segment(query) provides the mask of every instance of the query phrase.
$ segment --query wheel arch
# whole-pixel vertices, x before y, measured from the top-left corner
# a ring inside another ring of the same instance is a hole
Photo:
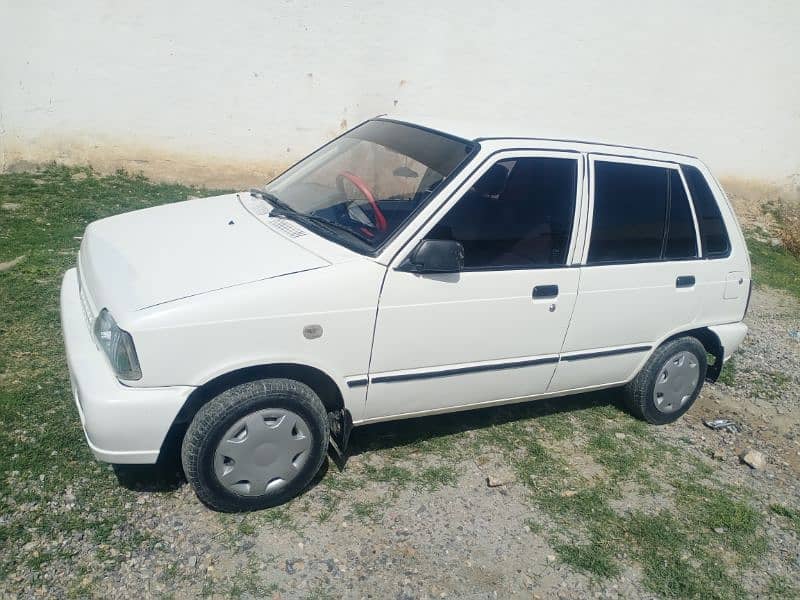
[[[224,391],[241,384],[267,378],[282,378],[296,380],[309,386],[319,397],[328,412],[344,410],[344,401],[341,390],[332,377],[318,368],[298,363],[274,363],[242,367],[217,376],[198,387],[191,393],[173,421],[160,449],[159,462],[173,460],[179,456],[181,443],[186,430],[195,415],[205,404]]]
[[[704,347],[707,353],[714,358],[714,362],[708,364],[706,375],[706,381],[715,382],[719,376],[723,365],[724,357],[724,348],[717,334],[712,331],[709,327],[701,327],[676,333],[663,340],[659,346],[672,340],[682,337],[693,337],[699,340]]]

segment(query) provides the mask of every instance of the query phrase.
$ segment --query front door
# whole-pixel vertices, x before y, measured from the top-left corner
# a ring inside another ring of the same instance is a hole
[[[545,392],[552,377],[576,299],[580,269],[571,266],[579,200],[582,188],[582,158],[578,153],[532,152],[505,153],[487,161],[398,254],[387,272],[379,304],[371,364],[365,419],[375,419],[526,397]],[[422,239],[457,240],[464,246],[464,270],[458,274],[415,274],[396,269]]]

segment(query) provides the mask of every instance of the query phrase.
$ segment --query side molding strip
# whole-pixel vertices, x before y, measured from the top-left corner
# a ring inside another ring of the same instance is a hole
[[[561,360],[566,361],[574,361],[608,356],[644,352],[650,350],[653,346],[637,346],[628,348],[583,353],[564,356],[562,355]]]
[[[430,371],[411,373],[378,375],[371,378],[364,377],[347,380],[348,387],[352,388],[366,386],[368,382],[375,383],[383,383],[427,379],[472,373],[511,369],[539,365],[559,363],[558,356],[531,359],[522,361],[484,365],[477,365]],[[562,361],[575,361],[617,355],[644,352],[650,350],[653,346],[637,346],[628,348],[588,352],[559,357]]]
[[[413,373],[389,375],[379,375],[371,378],[372,383],[392,382],[435,378],[461,374],[511,369],[544,364],[553,364],[558,362],[558,356],[539,358],[516,362],[486,365],[478,365],[431,371]]]
[[[363,377],[361,378],[355,378],[347,381],[347,385],[351,388],[360,387],[366,386],[368,382],[368,377]]]

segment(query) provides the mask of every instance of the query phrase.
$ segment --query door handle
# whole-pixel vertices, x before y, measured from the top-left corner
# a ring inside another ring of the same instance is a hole
[[[686,275],[684,276],[678,276],[676,280],[676,287],[679,288],[691,287],[695,285],[695,277],[692,275]]]
[[[554,298],[558,296],[559,290],[558,285],[540,285],[533,288],[532,296],[534,299],[539,298]]]

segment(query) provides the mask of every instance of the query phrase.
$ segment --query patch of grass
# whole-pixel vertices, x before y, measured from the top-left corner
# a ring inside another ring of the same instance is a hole
[[[663,511],[655,515],[634,514],[625,525],[625,534],[633,542],[645,575],[644,582],[647,588],[660,595],[673,598],[734,598],[741,595],[741,585],[730,577],[714,552],[694,537],[695,532],[673,512]]]
[[[268,582],[263,580],[263,568],[258,565],[256,559],[250,556],[246,564],[236,569],[229,595],[230,598],[239,599],[245,596],[260,598],[265,598],[278,591],[279,587],[277,583],[273,582]]]
[[[773,504],[769,506],[771,513],[778,515],[787,519],[791,528],[800,535],[800,511],[792,509],[783,505],[777,504]]]
[[[737,369],[735,356],[733,356],[725,362],[719,375],[717,381],[730,387],[733,387],[735,383]]]
[[[375,467],[366,463],[364,467],[364,471],[367,478],[373,481],[390,484],[399,488],[404,488],[411,482],[414,476],[410,470],[395,464],[384,465],[380,467]]]
[[[319,523],[323,523],[329,520],[335,513],[341,501],[341,497],[336,494],[325,492],[319,496],[322,507],[316,518]]]
[[[375,501],[354,501],[352,504],[352,514],[356,517],[363,521],[375,521],[382,515],[383,503],[377,500]]]
[[[117,213],[211,193],[206,190],[172,184],[155,184],[142,177],[119,172],[111,176],[100,176],[89,169],[53,165],[36,172],[0,174],[0,203],[17,205],[15,209],[0,208],[0,263],[24,256],[23,260],[0,275],[0,442],[5,458],[0,465],[0,512],[5,518],[0,530],[0,541],[5,549],[21,540],[44,540],[88,529],[94,541],[130,548],[144,543],[134,524],[129,524],[124,504],[135,501],[135,493],[119,485],[112,469],[97,466],[85,442],[70,389],[61,336],[58,302],[61,279],[65,270],[73,266],[84,228],[91,221]],[[25,559],[24,553],[0,551],[0,577],[5,578]],[[65,488],[71,487],[78,501],[71,512],[59,508]],[[30,510],[18,511],[18,505],[25,504]],[[54,559],[43,555],[42,561]]]
[[[753,394],[757,397],[767,399],[775,399],[780,397],[783,393],[785,389],[791,382],[791,378],[784,373],[774,372],[757,372],[752,380]]]
[[[792,585],[788,578],[781,576],[772,575],[769,580],[765,594],[767,598],[777,600],[788,600],[800,598],[800,589]]]
[[[553,521],[541,531],[555,536],[550,543],[561,561],[598,579],[613,578],[630,562],[641,567],[643,586],[660,597],[737,599],[745,595],[740,572],[748,559],[763,553],[767,546],[761,530],[761,516],[756,509],[734,492],[714,482],[715,471],[680,446],[656,437],[652,430],[606,402],[569,415],[571,435],[538,426],[538,419],[497,424],[479,432],[477,443],[484,450],[488,446],[502,450],[507,461],[517,469],[518,480],[528,487],[532,502]],[[570,451],[586,453],[611,476],[590,479],[564,455]],[[658,512],[637,509],[636,501],[653,496],[661,497]],[[612,508],[622,501],[622,509]],[[625,508],[626,497],[632,509]]]
[[[554,546],[554,550],[563,561],[578,570],[605,578],[617,576],[620,572],[620,568],[613,558],[612,554],[607,546],[594,541],[587,544],[558,544]]]
[[[771,287],[785,290],[800,300],[800,260],[785,249],[778,247],[774,247],[767,243],[759,241],[751,237],[747,241],[753,268],[753,280],[758,285],[766,285]]]
[[[524,525],[528,527],[531,533],[537,534],[543,531],[543,527],[541,523],[531,518],[526,518],[523,522]]]
[[[639,445],[638,440],[627,437],[619,439],[614,435],[619,432],[604,431],[595,434],[587,446],[586,451],[596,459],[599,463],[604,465],[615,478],[627,478],[644,467],[647,461],[647,455]]]
[[[763,519],[757,510],[745,502],[731,497],[728,492],[708,486],[695,483],[682,482],[677,483],[677,500],[679,508],[689,515],[697,531],[701,528],[712,531],[719,529],[726,546],[734,550],[743,558],[758,555],[766,549],[766,540],[757,533]]]
[[[455,485],[458,478],[456,471],[452,467],[446,466],[436,466],[434,467],[428,467],[415,474],[414,478],[418,489],[429,491],[434,491],[442,487]]]

